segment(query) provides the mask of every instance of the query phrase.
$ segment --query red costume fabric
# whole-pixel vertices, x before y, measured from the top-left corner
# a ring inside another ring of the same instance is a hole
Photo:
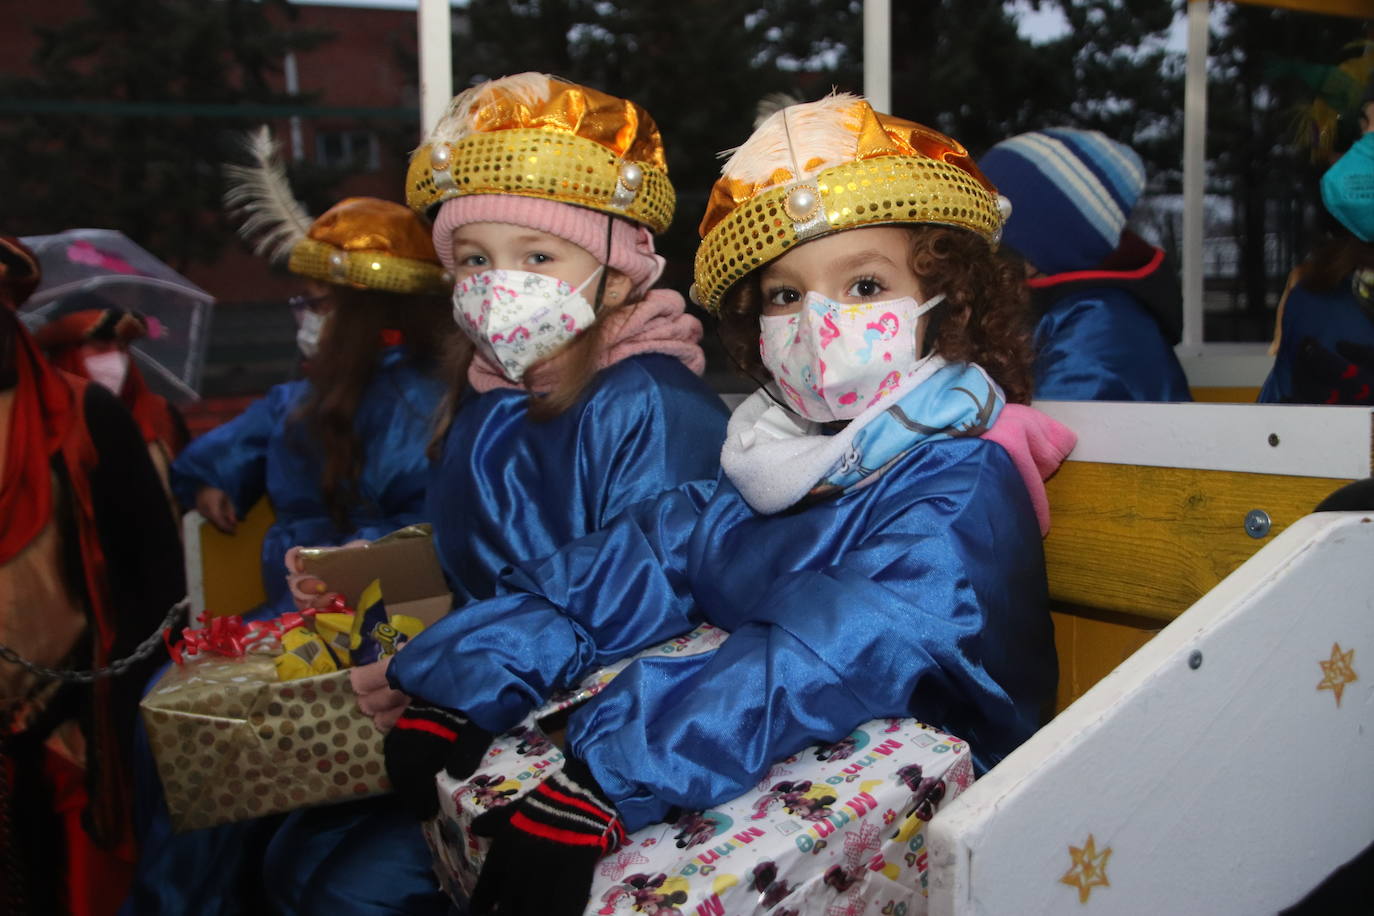
[[[141,315],[116,309],[89,309],[66,314],[39,329],[34,336],[55,366],[75,376],[89,378],[85,364],[86,348],[117,348],[127,350],[130,343],[148,334],[148,325]],[[171,407],[166,399],[152,391],[137,366],[131,362],[124,382],[117,394],[135,419],[147,443],[160,442],[166,450],[169,459],[175,457],[187,443],[185,431],[173,418]]]
[[[50,366],[14,311],[37,283],[36,262],[32,282],[24,274],[30,254],[12,238],[0,237],[5,256],[0,284],[0,341],[12,340],[14,400],[0,486],[0,565],[9,561],[25,548],[51,520],[56,502],[52,471],[66,484],[82,569],[82,585],[93,628],[91,665],[101,667],[108,663],[117,636],[105,558],[97,527],[90,477],[100,458],[88,430],[84,410],[87,382]],[[84,770],[49,750],[41,769],[53,802],[53,813],[64,825],[66,905],[74,914],[113,914],[119,906],[130,882],[135,852],[130,824],[131,798],[125,762],[113,724],[110,679],[94,683],[86,752],[88,764]],[[0,745],[0,760],[6,785],[16,796],[27,789],[14,783],[20,772]],[[12,834],[0,840],[22,845],[28,838]],[[13,739],[7,724],[0,738]],[[0,901],[6,900],[6,889],[0,886]]]

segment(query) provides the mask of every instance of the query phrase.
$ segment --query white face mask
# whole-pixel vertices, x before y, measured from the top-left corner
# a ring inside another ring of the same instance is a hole
[[[117,350],[112,350],[106,352],[94,354],[85,357],[84,363],[89,378],[117,395],[120,393],[128,373],[130,359],[127,353]]]
[[[320,339],[327,319],[326,315],[307,309],[302,312],[296,336],[298,348],[303,357],[307,359],[313,359],[318,353]]]
[[[605,268],[600,266],[576,289],[564,281],[541,274],[517,270],[491,269],[469,276],[457,285],[453,294],[454,320],[482,352],[497,365],[510,381],[519,382],[529,368],[590,327],[595,322],[595,312],[581,293]]]
[[[817,422],[852,419],[900,387],[903,379],[922,362],[916,350],[916,320],[945,299],[941,294],[922,303],[910,297],[886,301],[843,304],[809,291],[799,312],[789,315],[761,316],[760,356],[796,413]]]

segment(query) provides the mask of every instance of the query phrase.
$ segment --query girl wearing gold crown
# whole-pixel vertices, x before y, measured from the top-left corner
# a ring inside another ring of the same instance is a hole
[[[272,239],[265,253],[286,257],[290,271],[307,280],[307,311],[298,340],[309,359],[306,379],[277,386],[240,416],[194,441],[172,466],[173,486],[183,505],[196,506],[219,528],[232,533],[240,517],[264,494],[272,500],[277,517],[263,544],[264,583],[270,605],[291,609],[283,558],[288,547],[301,544],[333,545],[354,538],[379,536],[421,519],[428,465],[423,448],[443,387],[436,374],[438,357],[449,331],[446,295],[452,281],[435,255],[426,225],[400,205],[372,198],[348,198],[312,222],[302,214],[287,224],[300,232]]]
[[[542,698],[600,666],[708,621],[732,633],[718,650],[697,656],[660,656],[635,662],[569,720],[564,768],[516,803],[479,818],[472,829],[493,839],[472,901],[474,912],[577,914],[584,910],[596,860],[674,809],[700,810],[744,794],[777,761],[811,744],[835,742],[870,718],[914,716],[968,740],[980,771],[994,764],[1035,730],[1057,683],[1041,543],[1048,522],[1042,483],[1072,447],[1072,433],[1025,405],[1031,387],[1028,319],[1020,278],[994,257],[1001,216],[998,197],[957,142],[918,125],[877,113],[862,99],[840,95],[775,112],[729,160],[710,198],[695,268],[697,298],[721,316],[727,347],[766,384],[731,415],[717,481],[688,485],[632,508],[603,529],[539,561],[516,564],[499,597],[473,604],[421,635],[389,667],[393,685],[443,711],[448,747],[432,740],[423,773],[415,747],[405,768],[391,767],[399,792],[435,792],[429,772],[470,773],[489,737],[520,722]]]
[[[676,203],[658,130],[651,115],[633,102],[542,74],[526,73],[485,83],[460,94],[412,159],[407,182],[408,202],[419,212],[433,215],[435,251],[455,278],[453,319],[472,345],[470,362],[457,368],[426,507],[456,607],[494,595],[503,568],[552,553],[564,544],[605,525],[629,506],[689,481],[715,478],[727,415],[720,399],[699,377],[704,365],[699,324],[678,292],[653,287],[665,264],[654,248],[654,235],[667,229]],[[413,819],[388,798],[347,807],[296,812],[277,835],[268,857],[274,903],[284,912],[446,912],[447,900],[435,888],[428,849]],[[414,707],[400,714],[407,697],[387,687],[381,664],[354,670],[361,708],[374,714],[401,742],[425,745],[434,728],[444,728],[442,711]],[[433,816],[438,804],[431,784],[429,793],[406,793],[420,816]]]
[[[448,297],[452,282],[434,252],[427,225],[403,205],[372,198],[348,198],[313,221],[292,198],[266,130],[253,141],[256,166],[235,169],[236,184],[226,200],[249,210],[243,233],[259,237],[259,251],[306,280],[307,308],[318,317],[317,334],[302,335],[309,358],[306,379],[276,386],[238,417],[192,442],[172,465],[172,486],[182,505],[198,507],[216,526],[231,532],[244,513],[264,495],[271,500],[277,518],[264,539],[261,556],[267,603],[257,614],[274,616],[294,608],[283,557],[294,544],[335,545],[361,538],[374,538],[422,520],[429,465],[424,449],[445,387],[438,375],[438,358],[451,332]],[[254,820],[171,837],[165,814],[153,813],[131,909],[137,913],[239,913],[252,895],[239,871],[245,860],[259,856],[271,824]]]

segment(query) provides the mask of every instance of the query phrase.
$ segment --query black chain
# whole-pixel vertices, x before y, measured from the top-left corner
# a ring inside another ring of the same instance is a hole
[[[45,667],[29,661],[7,646],[0,644],[0,660],[16,664],[40,678],[67,682],[90,683],[98,679],[120,676],[127,670],[150,656],[162,643],[162,634],[170,627],[174,627],[178,619],[189,607],[189,596],[173,605],[155,631],[146,638],[128,655],[102,668],[78,671]]]

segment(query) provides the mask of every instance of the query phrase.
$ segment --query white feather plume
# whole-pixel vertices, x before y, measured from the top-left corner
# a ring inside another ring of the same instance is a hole
[[[490,99],[495,90],[502,90],[510,94],[520,104],[532,107],[545,101],[551,96],[553,77],[535,72],[527,72],[484,82],[463,91],[454,97],[428,138],[430,143],[443,142],[455,143],[475,132],[476,114]]]
[[[253,243],[256,253],[274,262],[285,261],[295,244],[307,236],[313,219],[293,195],[286,172],[279,155],[279,147],[266,125],[245,134],[242,145],[254,164],[248,165],[225,165],[230,185],[223,198],[228,209],[242,211],[246,215],[239,229],[240,235]]]
[[[833,93],[817,101],[792,105],[776,111],[764,119],[745,143],[720,155],[729,158],[722,169],[722,176],[748,184],[762,184],[779,169],[784,169],[796,177],[815,173],[853,158],[857,145],[859,122],[852,114],[852,107],[861,97],[848,93]]]

